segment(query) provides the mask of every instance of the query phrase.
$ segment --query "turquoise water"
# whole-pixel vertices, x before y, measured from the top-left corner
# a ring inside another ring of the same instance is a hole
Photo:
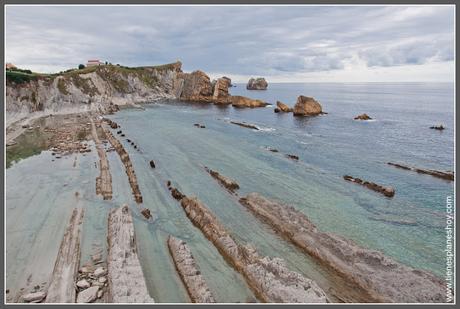
[[[121,125],[123,132],[141,148],[137,151],[123,139],[126,150],[130,153],[144,200],[143,206],[149,208],[154,216],[154,224],[144,221],[136,208],[122,164],[115,152],[108,153],[112,175],[114,196],[112,201],[103,201],[94,193],[94,181],[99,172],[93,165],[98,160],[95,151],[78,159],[80,168],[72,168],[73,156],[53,163],[48,152],[25,159],[7,169],[7,287],[14,289],[24,286],[29,273],[33,280],[42,280],[54,263],[54,259],[71,208],[80,205],[86,208],[82,261],[88,260],[94,246],[105,246],[107,212],[109,208],[128,203],[133,211],[141,261],[151,295],[159,302],[180,302],[189,301],[167,251],[166,238],[170,233],[187,241],[212,290],[219,302],[246,302],[254,299],[240,275],[230,268],[215,249],[190,222],[177,202],[170,197],[165,184],[168,179],[185,194],[198,196],[215,214],[239,241],[252,243],[262,254],[284,258],[290,269],[298,271],[315,280],[329,293],[350,294],[342,282],[274,233],[237,203],[237,199],[226,192],[204,171],[204,165],[236,180],[240,185],[239,196],[253,191],[291,205],[304,212],[321,230],[333,232],[350,238],[366,247],[379,250],[405,264],[430,271],[442,277],[444,268],[444,212],[446,196],[453,195],[453,183],[428,176],[400,170],[387,165],[389,161],[438,170],[453,170],[454,133],[453,126],[453,84],[390,84],[369,83],[359,84],[270,84],[268,91],[247,91],[243,84],[231,89],[232,93],[263,99],[274,104],[278,99],[292,106],[299,94],[315,97],[329,114],[311,118],[295,118],[290,114],[275,114],[272,107],[255,109],[240,109],[169,101],[146,105],[144,111],[135,109],[123,110],[109,117]],[[396,195],[391,199],[343,180],[345,174],[396,187]],[[228,120],[245,121],[259,126],[262,130],[256,131],[229,124]],[[376,120],[369,122],[356,122],[352,117],[365,112]],[[443,123],[448,128],[442,132],[430,130],[428,126]],[[296,154],[301,158],[298,162],[285,158],[284,153]],[[41,267],[37,271],[34,260],[38,255]],[[265,147],[278,148],[279,153],[268,152]],[[148,163],[153,159],[158,167],[153,170]],[[413,225],[399,224],[401,220],[413,221]],[[205,124],[205,129],[195,128],[194,123]],[[46,250],[36,242],[47,243]],[[75,190],[82,193],[77,199],[74,194]]]

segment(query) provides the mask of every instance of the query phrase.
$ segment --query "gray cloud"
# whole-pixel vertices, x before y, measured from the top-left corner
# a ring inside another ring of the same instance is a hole
[[[7,6],[6,11],[6,52],[7,60],[22,66],[38,70],[58,70],[75,66],[93,57],[130,66],[160,64],[181,59],[185,70],[201,69],[208,72],[225,72],[229,74],[250,75],[317,72],[343,70],[349,59],[360,59],[370,67],[384,67],[404,65],[418,65],[436,61],[452,61],[454,56],[454,8],[446,6],[421,6],[417,7],[391,6],[284,6],[271,7],[249,6],[242,7],[166,6],[113,6],[109,7],[59,6]]]

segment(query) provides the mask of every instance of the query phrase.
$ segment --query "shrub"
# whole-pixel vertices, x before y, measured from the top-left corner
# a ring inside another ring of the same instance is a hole
[[[81,64],[79,64],[78,69],[80,69],[80,70],[85,68],[85,65]]]

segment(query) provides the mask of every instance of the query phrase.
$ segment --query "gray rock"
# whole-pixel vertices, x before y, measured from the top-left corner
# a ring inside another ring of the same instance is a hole
[[[97,278],[98,277],[105,275],[107,273],[106,269],[102,267],[98,267],[94,272],[94,274]]]
[[[92,287],[91,287],[78,293],[77,299],[77,303],[90,303],[97,299],[97,295],[99,290],[99,287],[98,286],[94,286]]]
[[[81,279],[83,280],[78,281],[76,285],[77,285],[77,287],[84,289],[86,289],[90,287],[91,286],[89,282],[85,279]]]
[[[37,302],[43,300],[46,296],[46,292],[41,291],[37,291],[39,292],[29,293],[22,296],[22,297],[25,302]]]

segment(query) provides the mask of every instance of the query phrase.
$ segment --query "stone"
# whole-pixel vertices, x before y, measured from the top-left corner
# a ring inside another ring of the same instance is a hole
[[[103,283],[105,283],[107,280],[107,278],[102,276],[103,277],[99,277],[98,280],[98,282]]]
[[[332,233],[320,231],[304,213],[291,206],[270,200],[257,193],[251,193],[240,199],[240,203],[262,221],[283,237],[299,248],[304,252],[343,277],[347,282],[356,286],[356,291],[363,295],[367,295],[367,302],[418,303],[446,302],[445,281],[426,271],[412,268],[404,265],[386,256],[382,252],[362,247],[349,239]]]
[[[76,283],[77,287],[81,288],[82,289],[86,289],[90,287],[92,285],[85,279],[83,279],[81,280]]]
[[[243,122],[230,121],[230,123],[243,127],[256,130],[260,130],[259,129],[257,126]]]
[[[368,115],[365,113],[360,115],[359,115],[355,117],[354,116],[354,120],[371,120],[372,118]]]
[[[150,210],[148,208],[144,208],[141,210],[141,214],[147,219],[153,218],[152,217]]]
[[[430,129],[440,130],[444,130],[446,128],[442,125],[437,125],[439,126],[431,126]]]
[[[215,83],[213,86],[213,98],[215,99],[224,98],[229,96],[228,87],[229,89],[230,84],[228,80],[223,78],[219,78]]]
[[[105,275],[107,273],[106,269],[102,267],[98,267],[94,272],[94,276],[99,277]]]
[[[291,112],[294,110],[291,108],[287,105],[280,101],[277,101],[276,104],[279,111],[286,112]]]
[[[249,90],[266,90],[268,86],[268,84],[266,80],[264,78],[260,77],[255,79],[254,78],[250,78],[247,84],[246,88]]]
[[[43,300],[46,296],[46,292],[42,291],[38,291],[38,292],[29,293],[24,295],[22,295],[22,299],[26,302],[38,302]]]
[[[102,298],[103,294],[104,296],[104,291],[103,290],[99,290],[97,293],[97,297],[98,299]]]
[[[90,303],[96,300],[97,298],[97,294],[99,290],[99,287],[97,286],[93,286],[89,288],[79,292],[77,298],[77,303]]]
[[[149,161],[151,168],[155,168],[156,167],[154,161],[152,160],[150,160],[150,163]]]
[[[420,174],[425,174],[442,179],[452,181],[454,181],[454,172],[452,171],[442,171],[427,169],[422,169],[414,167],[407,166],[390,162],[386,164],[402,169],[407,170],[414,171]]]
[[[264,107],[268,105],[267,103],[261,100],[253,99],[242,96],[232,96],[230,97],[232,106],[237,107],[246,107],[253,108],[260,107]]]
[[[172,188],[171,193],[171,194],[176,200],[180,200],[186,196],[180,192],[177,188]]]
[[[234,193],[234,191],[240,188],[237,182],[229,178],[222,175],[217,172],[205,167],[205,170],[215,179],[224,187],[232,193]]]
[[[293,160],[298,161],[299,159],[300,158],[296,155],[288,154],[285,156]]]
[[[365,181],[359,178],[355,178],[351,176],[347,175],[344,175],[343,178],[344,180],[356,183],[366,187],[374,191],[382,194],[388,197],[393,197],[395,194],[395,189],[391,187],[382,186],[372,182]]]
[[[309,116],[318,115],[322,113],[322,108],[319,102],[317,102],[314,98],[308,97],[302,95],[300,96],[299,96],[295,105],[293,109],[293,112],[294,116]]]

